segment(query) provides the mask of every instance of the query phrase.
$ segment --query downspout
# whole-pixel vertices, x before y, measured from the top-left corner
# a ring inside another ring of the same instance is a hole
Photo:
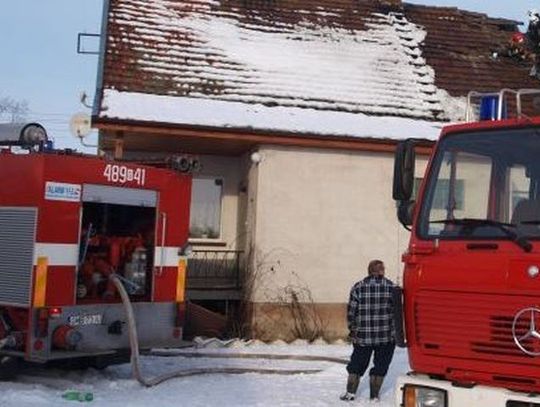
[[[92,115],[92,123],[97,118],[102,110],[103,95],[104,89],[104,76],[106,53],[105,55],[108,39],[107,35],[108,29],[108,17],[110,9],[110,0],[104,0],[102,13],[102,17],[100,41],[100,47],[96,83],[96,87],[93,104]],[[100,143],[98,138],[98,149]]]
[[[254,290],[256,286],[255,276],[257,275],[258,238],[257,227],[257,223],[259,218],[260,204],[259,200],[260,190],[259,186],[260,182],[260,163],[252,159],[252,155],[256,153],[260,154],[261,146],[259,143],[249,154],[247,158],[248,162],[248,190],[246,214],[248,222],[248,233],[246,241],[245,250],[246,255],[244,272],[250,274],[244,276],[243,299],[246,310],[245,316],[249,331],[253,332],[255,321],[255,313]]]

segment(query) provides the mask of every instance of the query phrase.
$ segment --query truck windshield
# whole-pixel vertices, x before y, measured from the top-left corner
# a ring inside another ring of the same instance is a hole
[[[515,240],[540,238],[540,130],[532,128],[522,129],[489,131],[448,135],[440,141],[423,196],[418,225],[419,236],[427,238],[454,239],[488,239],[495,238]]]

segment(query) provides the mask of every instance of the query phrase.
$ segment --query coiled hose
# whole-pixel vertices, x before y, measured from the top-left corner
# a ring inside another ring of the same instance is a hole
[[[111,274],[110,278],[119,292],[126,314],[127,319],[129,340],[131,351],[131,361],[133,376],[140,384],[146,387],[151,387],[171,379],[190,376],[210,374],[241,374],[248,373],[271,374],[281,375],[312,374],[319,373],[323,369],[310,369],[306,370],[298,369],[293,370],[275,369],[237,368],[217,368],[181,370],[171,372],[152,378],[145,378],[142,374],[140,363],[140,356],[138,338],[135,318],[132,305],[128,295],[119,277],[115,274]],[[260,355],[270,359],[315,360],[319,360],[330,361],[326,358],[316,359],[312,356],[306,356],[310,359],[300,359],[295,355]],[[256,358],[258,355],[239,355],[240,357],[249,358]],[[220,355],[226,358],[231,357],[231,355]],[[182,354],[176,354],[173,356],[186,356]],[[208,357],[217,357],[215,355]]]

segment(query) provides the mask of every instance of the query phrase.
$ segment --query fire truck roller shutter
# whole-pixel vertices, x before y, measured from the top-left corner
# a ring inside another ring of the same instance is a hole
[[[36,228],[37,208],[19,208],[1,207],[0,212],[0,304],[28,306],[30,302],[30,294],[32,282],[32,274],[34,262],[34,248]]]
[[[157,207],[157,191],[140,189],[108,186],[91,184],[84,184],[82,198],[83,202],[91,202],[124,205],[150,207]]]

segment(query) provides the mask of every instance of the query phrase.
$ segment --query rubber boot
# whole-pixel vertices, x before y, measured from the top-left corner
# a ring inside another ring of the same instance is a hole
[[[384,376],[380,376],[372,375],[370,377],[370,400],[379,400],[379,395],[382,384],[384,380]]]
[[[360,376],[357,374],[349,374],[348,377],[347,382],[346,391],[344,394],[340,396],[340,399],[344,401],[353,401],[355,398],[356,392],[358,388],[360,380]]]

